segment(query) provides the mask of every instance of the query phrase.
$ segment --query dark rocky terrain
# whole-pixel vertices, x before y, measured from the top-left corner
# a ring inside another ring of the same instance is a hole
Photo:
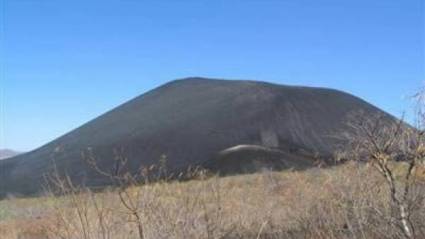
[[[112,170],[114,163],[114,151],[119,150],[120,154],[128,159],[128,168],[133,171],[141,165],[147,166],[158,163],[165,155],[168,172],[176,173],[185,171],[187,167],[200,165],[225,174],[243,172],[250,172],[265,168],[283,169],[288,168],[302,169],[314,166],[318,157],[328,159],[342,142],[335,137],[346,130],[346,122],[351,113],[361,111],[368,114],[384,114],[389,120],[393,118],[370,104],[352,95],[331,89],[290,86],[251,81],[233,81],[198,78],[189,78],[181,80],[173,81],[138,97],[116,108],[51,142],[31,152],[0,162],[0,195],[13,194],[29,194],[39,192],[43,181],[43,174],[51,171],[54,162],[59,171],[68,173],[74,181],[90,186],[106,185],[109,181],[89,168],[82,158],[81,152],[90,149],[96,157],[100,168]]]

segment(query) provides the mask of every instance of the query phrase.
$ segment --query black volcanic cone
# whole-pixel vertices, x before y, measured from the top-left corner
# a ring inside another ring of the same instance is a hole
[[[196,78],[189,78],[171,82],[138,97],[120,106],[34,151],[9,159],[0,161],[0,195],[11,193],[20,193],[25,194],[38,192],[45,173],[51,171],[53,159],[59,171],[65,171],[77,182],[92,186],[108,184],[108,180],[92,171],[82,159],[81,152],[90,148],[97,158],[100,167],[113,169],[114,160],[114,149],[119,149],[128,160],[130,167],[134,169],[141,165],[155,165],[165,154],[169,172],[179,172],[191,165],[204,165],[218,171],[222,168],[227,173],[231,167],[238,171],[244,171],[236,168],[241,164],[257,164],[264,158],[266,167],[307,167],[313,165],[306,155],[319,154],[323,156],[331,155],[338,142],[334,136],[344,131],[347,118],[351,112],[361,111],[373,114],[386,114],[377,108],[354,96],[335,90],[319,88],[287,86],[251,81],[237,81]]]

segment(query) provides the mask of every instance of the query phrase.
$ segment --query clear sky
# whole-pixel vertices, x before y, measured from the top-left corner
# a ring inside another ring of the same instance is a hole
[[[146,91],[173,79],[191,76],[262,80],[284,84],[318,86],[335,88],[355,94],[393,114],[399,116],[409,104],[406,98],[424,85],[425,71],[425,8],[423,0],[225,0],[204,1],[194,0],[144,1],[140,0],[1,0],[1,104],[0,147],[27,151],[40,146],[114,107]]]

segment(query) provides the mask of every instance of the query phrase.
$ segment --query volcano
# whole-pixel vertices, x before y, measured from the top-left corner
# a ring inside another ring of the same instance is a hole
[[[81,153],[88,150],[95,156],[99,166],[106,169],[113,168],[117,151],[128,160],[128,170],[157,164],[166,157],[167,172],[176,173],[184,172],[188,167],[203,166],[214,171],[225,174],[253,172],[263,168],[268,168],[280,170],[290,168],[301,169],[314,167],[317,158],[330,158],[342,142],[336,137],[347,130],[346,123],[351,113],[360,111],[369,114],[382,114],[392,121],[393,117],[374,106],[355,96],[334,89],[280,85],[256,81],[212,79],[194,77],[172,81],[125,103],[51,142],[31,152],[0,161],[0,195],[15,194],[32,194],[40,192],[43,184],[43,175],[50,172],[53,166],[70,176],[75,182],[91,186],[108,185],[109,180],[95,172],[86,164]]]

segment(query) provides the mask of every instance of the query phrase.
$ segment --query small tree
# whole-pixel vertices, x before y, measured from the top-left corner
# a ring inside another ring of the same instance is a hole
[[[374,116],[363,114],[358,115],[351,120],[349,124],[350,129],[346,135],[346,139],[350,142],[350,147],[348,151],[348,157],[370,164],[384,177],[389,190],[389,199],[394,208],[393,212],[389,218],[389,223],[399,228],[405,238],[416,238],[416,228],[415,224],[412,220],[413,209],[415,204],[413,196],[411,192],[415,184],[415,170],[423,165],[425,154],[425,136],[423,128],[425,121],[425,115],[422,110],[424,106],[421,96],[416,112],[417,117],[416,128],[407,124],[402,120],[393,120],[384,115]]]
[[[100,175],[102,175],[110,179],[117,191],[121,203],[127,211],[128,215],[131,217],[131,221],[137,226],[137,232],[140,239],[145,239],[144,231],[144,227],[141,201],[142,193],[141,189],[134,189],[143,182],[148,182],[148,170],[152,170],[152,167],[146,168],[141,167],[135,174],[125,169],[128,162],[127,158],[123,156],[123,151],[114,150],[114,158],[115,164],[111,172],[105,170],[100,168],[92,151],[90,149],[85,153],[83,153],[83,157],[90,167]]]

